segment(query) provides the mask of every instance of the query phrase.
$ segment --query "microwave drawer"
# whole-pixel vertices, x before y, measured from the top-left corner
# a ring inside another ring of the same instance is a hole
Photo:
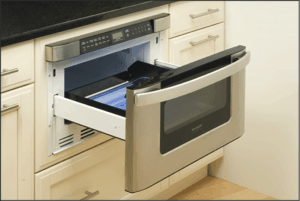
[[[245,92],[245,68],[250,61],[250,52],[246,52],[244,46],[237,46],[183,66],[179,68],[161,61],[156,61],[154,65],[138,61],[133,64],[124,72],[84,86],[65,92],[64,97],[60,94],[54,95],[54,116],[96,130],[125,141],[125,190],[131,193],[139,192],[161,181],[165,178],[242,136],[244,132]]]

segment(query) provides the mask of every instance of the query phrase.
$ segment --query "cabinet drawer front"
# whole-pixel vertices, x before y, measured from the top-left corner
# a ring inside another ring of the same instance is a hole
[[[170,16],[171,14],[170,23],[169,38],[184,34],[189,32],[219,23],[224,21],[224,1],[194,1],[190,2],[177,2],[170,4]],[[195,15],[196,17],[194,19],[189,15]],[[197,16],[201,15],[203,16],[197,17]]]
[[[1,48],[1,92],[3,92],[34,82],[34,40],[23,42]],[[6,75],[3,74],[6,73]]]
[[[169,46],[170,44],[169,53],[169,62],[181,66],[203,58],[216,53],[224,50],[224,24],[222,23],[217,25],[203,29],[178,37],[169,40]],[[192,45],[191,43],[192,42],[196,45]]]
[[[63,162],[35,175],[36,183],[36,195],[35,199],[55,199],[59,200],[74,199],[74,200],[81,199],[87,196],[86,191],[93,193],[99,190],[99,194],[90,199],[119,199],[129,194],[125,190],[125,175],[124,171],[125,167],[125,143],[119,140],[114,139]]]

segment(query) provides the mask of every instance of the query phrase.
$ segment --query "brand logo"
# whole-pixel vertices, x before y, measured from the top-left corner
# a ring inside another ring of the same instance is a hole
[[[194,132],[200,130],[202,126],[202,124],[201,124],[197,126],[193,128],[192,127],[192,132]]]

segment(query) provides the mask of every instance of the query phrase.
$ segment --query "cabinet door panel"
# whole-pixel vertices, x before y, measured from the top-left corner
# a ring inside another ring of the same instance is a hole
[[[34,94],[33,90],[34,86],[29,84],[28,86],[17,89],[1,94],[1,109],[3,110],[5,105],[11,106],[16,104],[19,105],[1,113],[1,185],[1,199],[34,199],[34,184],[33,180],[34,166],[33,150],[34,138],[33,112],[34,108],[33,96]]]
[[[18,199],[17,192],[17,154],[17,150],[18,118],[18,110],[13,110],[15,111],[8,112],[2,115],[1,116],[1,199]]]
[[[187,34],[169,40],[169,46],[170,44],[169,51],[169,62],[181,66],[203,58],[216,53],[224,50],[224,23],[217,25]],[[192,45],[191,42],[202,42],[196,45]],[[211,35],[217,37],[217,38],[209,40]]]

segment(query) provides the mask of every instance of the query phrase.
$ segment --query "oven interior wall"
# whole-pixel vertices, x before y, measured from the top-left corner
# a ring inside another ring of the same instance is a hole
[[[110,54],[96,59],[75,65],[71,67],[65,68],[64,73],[65,87],[65,91],[69,91],[92,83],[125,71],[136,61],[150,62],[149,54],[150,48],[150,41],[139,45]]]

